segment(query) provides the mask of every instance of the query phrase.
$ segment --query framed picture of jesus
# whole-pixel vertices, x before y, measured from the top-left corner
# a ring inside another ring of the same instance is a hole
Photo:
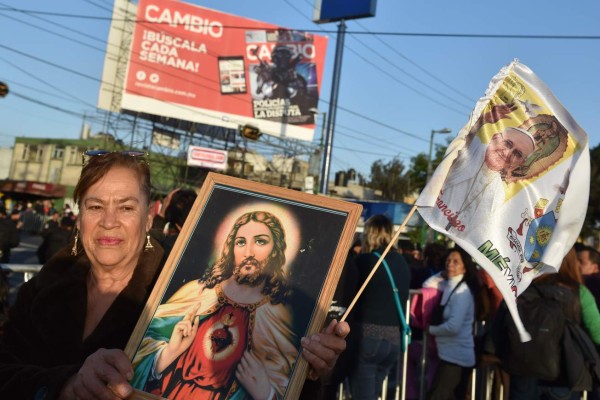
[[[217,174],[210,173],[202,187],[125,350],[133,362],[135,399],[249,399],[258,397],[297,399],[305,379],[308,366],[301,356],[300,338],[321,330],[361,213],[361,205]]]

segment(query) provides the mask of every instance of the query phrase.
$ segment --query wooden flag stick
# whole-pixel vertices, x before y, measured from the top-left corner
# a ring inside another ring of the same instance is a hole
[[[404,229],[406,225],[418,207],[415,204],[410,211],[401,225],[396,232],[388,245],[381,255],[381,256],[367,277],[365,281],[357,293],[340,320],[340,322],[345,320],[357,301],[360,296],[376,271],[389,251],[397,240],[400,234]]]

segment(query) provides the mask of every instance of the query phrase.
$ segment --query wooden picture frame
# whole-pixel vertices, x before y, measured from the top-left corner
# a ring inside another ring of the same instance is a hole
[[[262,378],[256,371],[263,371],[272,395],[294,400],[299,396],[307,373],[307,364],[301,356],[300,339],[322,329],[338,281],[361,214],[362,205],[322,196],[305,193],[213,173],[209,173],[144,309],[125,350],[134,365],[135,375],[133,381],[135,399],[158,399],[178,395],[188,399],[204,399],[218,390],[224,399]],[[263,285],[270,287],[269,294],[257,291],[251,282],[254,271],[269,271]],[[243,369],[254,373],[235,377]],[[247,256],[254,256],[248,261],[234,263]],[[235,265],[239,265],[237,274],[233,272]]]

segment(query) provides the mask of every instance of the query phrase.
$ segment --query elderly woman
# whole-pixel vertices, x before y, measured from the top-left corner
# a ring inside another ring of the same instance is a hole
[[[0,342],[0,399],[125,399],[134,391],[128,381],[133,375],[132,364],[123,351],[160,272],[163,249],[147,235],[152,225],[152,214],[149,205],[151,184],[148,163],[136,152],[91,152],[88,162],[84,166],[73,195],[81,210],[77,224],[78,232],[72,245],[62,250],[44,265],[39,274],[21,287]],[[304,358],[310,363],[314,377],[326,375],[345,346],[344,338],[349,329],[346,323],[329,326],[326,331],[302,340]]]

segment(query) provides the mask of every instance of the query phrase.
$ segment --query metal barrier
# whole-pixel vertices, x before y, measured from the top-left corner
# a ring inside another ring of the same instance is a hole
[[[487,368],[480,370],[473,368],[471,386],[471,399],[488,399],[492,398],[490,386],[493,379],[493,372]],[[423,329],[423,336],[422,351],[418,374],[420,378],[419,387],[419,400],[425,399],[427,388],[427,371],[428,367],[427,358],[427,343],[429,334]],[[25,283],[42,269],[42,264],[0,264],[1,268],[8,272],[22,273]],[[402,360],[398,359],[398,369],[402,363],[402,378],[396,380],[397,384],[395,390],[395,400],[405,400],[406,396],[406,392],[408,351],[401,353]],[[410,324],[410,317],[411,301],[414,296],[420,294],[422,290],[416,289],[410,289],[405,314],[408,323]],[[477,373],[481,374],[482,387],[478,394],[476,390]],[[345,398],[344,393],[343,382],[339,385],[338,399],[342,400]],[[387,394],[387,378],[382,389],[383,399],[385,399]],[[587,392],[582,392],[581,399],[587,399]],[[499,398],[504,398],[503,389],[502,387]]]
[[[0,264],[0,267],[7,272],[23,273],[25,282],[32,278],[36,274],[41,270],[43,264]]]

